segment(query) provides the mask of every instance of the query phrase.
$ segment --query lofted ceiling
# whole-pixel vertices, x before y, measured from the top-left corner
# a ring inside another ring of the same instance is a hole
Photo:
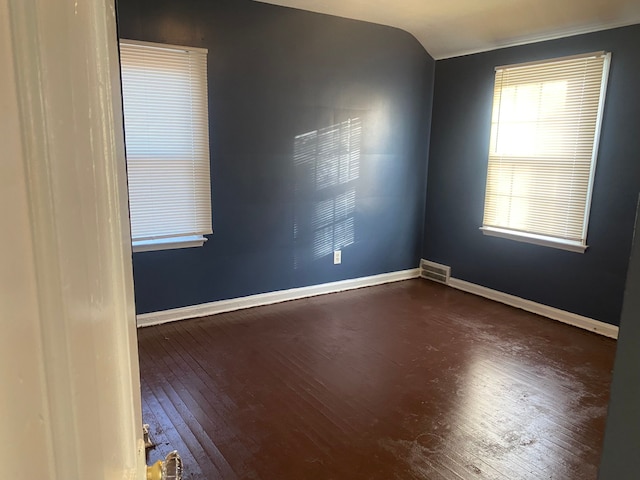
[[[405,30],[415,36],[428,52],[436,59],[446,58],[509,46],[640,23],[640,0],[256,0],[262,2],[392,26]]]

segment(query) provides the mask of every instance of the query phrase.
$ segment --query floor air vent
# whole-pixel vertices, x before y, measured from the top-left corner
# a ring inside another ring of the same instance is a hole
[[[451,267],[432,262],[424,260],[422,260],[420,267],[420,272],[421,277],[441,283],[448,284],[450,273]]]

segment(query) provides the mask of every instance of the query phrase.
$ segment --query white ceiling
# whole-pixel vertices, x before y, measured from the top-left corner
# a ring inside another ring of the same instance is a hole
[[[256,0],[263,2],[397,27],[412,33],[436,60],[509,46],[640,23],[640,0]]]

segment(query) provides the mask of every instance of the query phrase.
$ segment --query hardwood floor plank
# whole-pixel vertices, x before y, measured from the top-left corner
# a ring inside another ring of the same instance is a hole
[[[166,355],[162,357],[164,377],[158,381],[162,383],[161,388],[185,424],[190,430],[202,450],[206,452],[209,458],[220,472],[224,478],[236,478],[236,473],[216,446],[211,437],[215,437],[226,440],[226,444],[231,440],[229,436],[223,437],[214,435],[220,431],[227,433],[227,429],[216,429],[216,423],[211,421],[210,416],[215,410],[206,408],[206,401],[199,404],[193,399],[198,393],[189,391],[189,381],[183,381],[183,365],[175,361],[176,356]],[[157,348],[165,349],[165,353],[169,353],[164,345]]]
[[[615,345],[615,341],[428,281],[412,280],[140,329],[139,337],[144,418],[159,445],[149,458],[159,458],[175,447],[183,457],[187,478],[218,479],[295,479],[562,480],[595,480],[603,435]]]
[[[220,478],[216,469],[216,476],[212,476],[212,469],[206,470],[208,465],[195,458],[188,446],[184,441],[176,426],[171,419],[165,412],[162,406],[150,388],[143,382],[141,386],[143,396],[146,400],[148,406],[160,423],[160,431],[164,433],[167,442],[168,452],[178,448],[185,465],[187,466],[185,478],[198,479],[202,479],[210,477],[214,478]],[[147,422],[147,412],[143,410],[143,421]],[[205,467],[205,471],[202,470],[201,466]]]

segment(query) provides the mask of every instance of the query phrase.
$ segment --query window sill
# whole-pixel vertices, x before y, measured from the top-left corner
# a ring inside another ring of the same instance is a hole
[[[198,247],[202,246],[207,240],[207,238],[203,236],[189,236],[185,237],[179,237],[160,239],[138,241],[132,242],[132,249],[134,253],[140,252],[153,251]]]
[[[485,235],[509,239],[521,242],[554,248],[579,253],[584,253],[588,246],[578,242],[540,235],[530,234],[492,227],[480,227],[480,229],[483,233]]]

